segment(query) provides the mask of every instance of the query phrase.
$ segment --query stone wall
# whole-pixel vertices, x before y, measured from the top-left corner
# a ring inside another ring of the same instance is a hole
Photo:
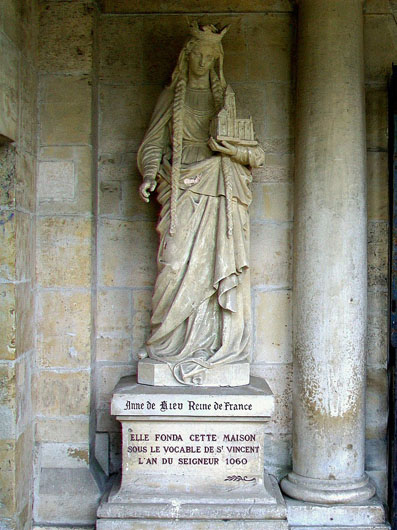
[[[0,367],[3,384],[0,470],[5,479],[0,495],[0,523],[18,528],[31,518],[29,507],[31,452],[35,422],[34,521],[39,525],[93,525],[100,490],[107,475],[119,469],[120,429],[108,412],[111,393],[120,376],[135,372],[136,356],[148,333],[157,239],[154,228],[158,210],[154,200],[148,205],[139,200],[137,190],[140,180],[136,167],[136,153],[160,90],[167,80],[186,35],[186,19],[233,24],[224,41],[226,78],[236,91],[240,113],[253,115],[257,135],[266,152],[265,168],[255,170],[251,214],[253,345],[253,373],[266,378],[276,396],[276,413],[266,432],[266,468],[280,478],[291,465],[292,308],[290,299],[292,259],[295,13],[289,0],[244,1],[244,13],[239,1],[137,2],[133,0],[103,0],[100,12],[91,0],[42,0],[37,14],[34,2],[23,2],[32,9],[16,9],[20,2],[8,0],[0,18],[0,48],[6,52],[0,70],[0,134],[16,142],[16,149],[2,148],[0,155],[0,181],[6,192],[0,196],[0,233],[10,254],[0,256],[0,324],[5,331],[0,340]],[[397,54],[394,3],[386,0],[367,0],[365,21],[368,171],[369,288],[367,426],[367,469],[378,485],[378,493],[385,499],[387,483],[387,265],[388,257],[387,80]],[[34,374],[34,414],[31,409],[30,376]],[[33,264],[37,245],[37,288],[34,284]],[[33,30],[39,15],[39,45]],[[36,94],[39,123],[36,147]],[[14,470],[16,461],[26,480]],[[35,184],[36,153],[38,158],[38,176]]]
[[[372,0],[367,3],[365,11],[364,39],[367,122],[368,217],[368,343],[367,364],[366,469],[376,483],[379,494],[383,499],[387,499],[387,430],[388,408],[388,380],[387,373],[388,351],[388,253],[389,222],[388,183],[388,139],[387,132],[388,122],[387,85],[391,72],[391,66],[397,55],[397,28],[396,19],[397,11],[394,2]]]
[[[95,4],[90,1],[72,2],[40,2],[38,66],[39,72],[38,106],[39,128],[37,200],[37,356],[35,379],[36,428],[36,463],[34,505],[34,518],[35,522],[82,524],[91,523],[95,518],[99,491],[89,467],[90,453],[90,401],[96,387],[94,373],[91,369],[93,360],[93,308],[95,304],[95,293],[92,288],[95,274],[95,233],[93,201],[95,194],[95,173],[93,163],[95,156],[95,120],[96,78],[93,63],[97,12]]]
[[[0,18],[0,246],[0,465],[0,527],[6,529],[30,528],[33,468],[34,417],[32,411],[32,388],[31,383],[35,357],[34,342],[35,298],[34,266],[35,256],[35,221],[36,113],[37,79],[36,64],[37,42],[37,5],[35,1],[24,3],[10,0],[2,3]]]

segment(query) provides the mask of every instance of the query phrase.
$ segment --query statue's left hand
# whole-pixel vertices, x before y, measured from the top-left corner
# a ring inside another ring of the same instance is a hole
[[[217,151],[221,153],[232,157],[236,155],[237,153],[237,147],[224,140],[220,143],[218,143],[215,139],[211,137],[208,143],[209,147],[214,151]]]

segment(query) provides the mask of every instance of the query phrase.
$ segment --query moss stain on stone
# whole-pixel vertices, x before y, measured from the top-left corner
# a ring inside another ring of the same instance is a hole
[[[86,449],[69,448],[67,451],[68,456],[69,456],[78,460],[84,462],[88,465],[88,461],[89,457],[88,454],[88,450]]]

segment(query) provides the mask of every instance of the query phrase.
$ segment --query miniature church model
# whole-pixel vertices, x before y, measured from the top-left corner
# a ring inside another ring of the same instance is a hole
[[[235,93],[229,84],[226,89],[224,106],[211,123],[210,134],[218,141],[227,141],[231,143],[237,143],[241,145],[253,146],[258,144],[255,140],[253,126],[251,115],[248,119],[237,119],[236,114]]]

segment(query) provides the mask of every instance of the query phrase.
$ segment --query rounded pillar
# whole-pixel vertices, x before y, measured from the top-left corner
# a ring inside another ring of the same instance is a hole
[[[323,503],[340,503],[366,500],[376,492],[364,472],[364,447],[365,425],[364,417],[367,268],[365,138],[363,63],[363,17],[361,0],[299,0],[295,199],[294,267],[294,326],[293,471],[280,484],[286,494],[300,500]]]

